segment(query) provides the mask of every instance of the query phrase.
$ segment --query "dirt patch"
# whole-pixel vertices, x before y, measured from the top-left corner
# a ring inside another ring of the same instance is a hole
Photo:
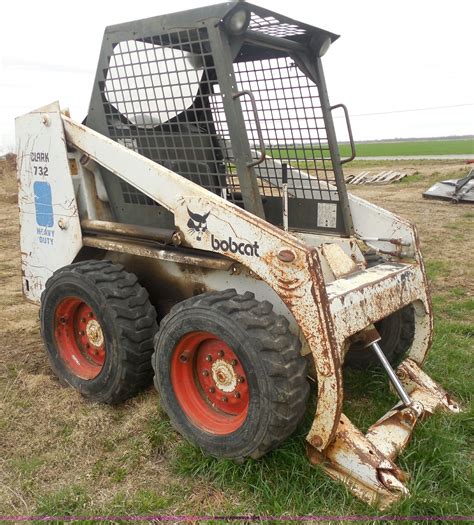
[[[435,291],[446,290],[450,288],[459,287],[467,290],[474,294],[474,272],[472,265],[466,264],[466,254],[474,252],[474,221],[473,217],[474,207],[469,204],[452,204],[448,202],[423,198],[422,193],[437,181],[465,176],[469,170],[465,163],[447,162],[418,161],[415,165],[409,161],[400,161],[393,165],[371,163],[362,169],[353,167],[345,172],[356,174],[369,169],[373,174],[390,169],[409,174],[408,178],[398,183],[387,185],[348,185],[349,191],[357,195],[412,221],[417,227],[420,236],[423,255],[429,266],[438,263],[439,270],[436,281]]]
[[[17,192],[16,169],[16,162],[14,156],[7,156],[0,159],[0,202],[8,204],[17,204]]]

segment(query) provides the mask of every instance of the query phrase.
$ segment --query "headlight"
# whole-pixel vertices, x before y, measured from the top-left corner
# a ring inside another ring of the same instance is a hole
[[[328,38],[324,39],[321,44],[319,48],[318,55],[320,57],[324,56],[328,50],[331,44],[331,40],[328,36]]]
[[[247,9],[243,8],[238,8],[232,13],[226,17],[224,23],[227,30],[234,34],[240,34],[244,32],[247,28],[249,24],[250,20],[250,13]]]

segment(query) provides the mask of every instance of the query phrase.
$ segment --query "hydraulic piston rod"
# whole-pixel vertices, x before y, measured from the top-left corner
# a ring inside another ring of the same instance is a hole
[[[377,342],[373,342],[371,345],[371,349],[374,351],[388,375],[391,382],[404,405],[408,407],[412,404],[412,401],[390,364],[381,348]]]

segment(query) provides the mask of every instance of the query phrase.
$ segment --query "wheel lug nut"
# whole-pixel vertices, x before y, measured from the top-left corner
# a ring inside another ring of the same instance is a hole
[[[217,355],[219,356],[217,357],[223,357],[224,355],[224,351],[220,350]]]
[[[215,392],[215,388],[211,386],[208,390],[211,394]]]
[[[181,354],[179,358],[180,362],[185,363],[188,361],[188,355],[186,353],[182,353],[184,354]]]
[[[241,397],[241,394],[238,392],[235,392],[234,396],[237,400],[238,399]]]
[[[240,383],[243,383],[245,381],[244,377],[240,376],[239,376],[237,380],[239,384]]]
[[[234,359],[231,361],[231,365],[233,366],[236,366],[238,363],[236,359]]]
[[[212,357],[210,354],[206,356],[206,361],[210,362],[212,361]]]
[[[226,403],[228,402],[228,399],[225,395],[222,399],[223,402]]]
[[[61,317],[60,320],[61,324],[65,325],[67,322],[67,321],[66,317]]]
[[[206,377],[209,376],[209,371],[207,370],[203,370],[202,375]]]
[[[85,346],[87,347],[85,348],[90,348],[90,344],[88,343],[87,342]]]
[[[84,323],[86,323],[86,318],[81,318],[81,322]]]
[[[92,313],[94,312],[89,312],[88,317],[91,318],[92,318],[94,314]]]
[[[85,332],[81,330],[80,332],[79,330],[79,335],[82,336],[86,335],[85,334]]]

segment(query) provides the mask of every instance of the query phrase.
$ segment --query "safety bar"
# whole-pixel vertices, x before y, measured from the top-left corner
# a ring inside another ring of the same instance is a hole
[[[263,135],[258,115],[258,111],[255,98],[252,92],[248,90],[242,90],[244,91],[237,92],[232,95],[232,97],[234,100],[241,97],[241,96],[248,95],[250,99],[254,116],[257,132],[258,137],[260,145],[260,155],[257,160],[247,164],[247,167],[253,167],[261,163],[265,160],[266,156],[265,144],[264,142]]]
[[[356,155],[355,143],[353,137],[352,130],[350,122],[348,110],[345,105],[341,103],[330,107],[330,111],[333,111],[334,109],[341,108],[343,109],[345,116],[347,128],[349,136],[350,143],[351,149],[351,156],[345,159],[342,159],[340,162],[341,165],[351,161],[355,159]]]

